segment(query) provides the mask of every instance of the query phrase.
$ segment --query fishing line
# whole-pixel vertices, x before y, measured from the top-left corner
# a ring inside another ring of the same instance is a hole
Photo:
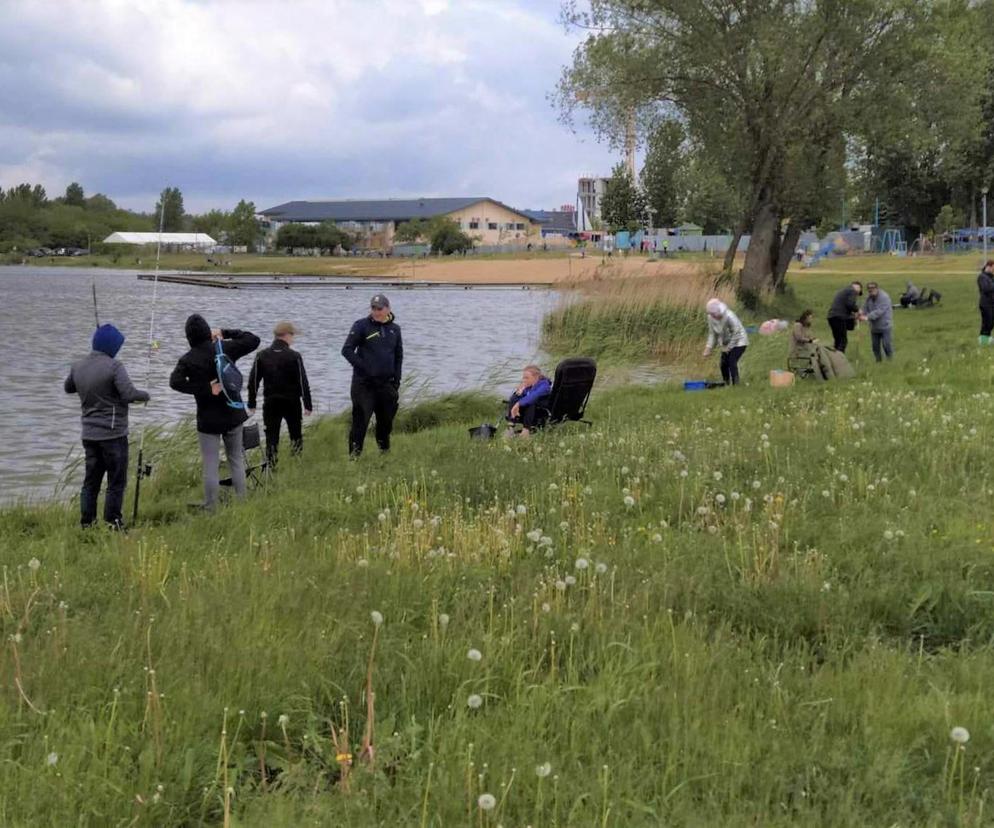
[[[160,212],[153,283],[153,294],[150,312],[149,330],[147,348],[145,384],[146,389],[150,385],[153,353],[156,349],[157,344],[154,338],[157,291],[160,267],[162,234],[163,230],[165,197],[160,201]],[[132,525],[137,522],[139,507],[141,481],[143,477],[151,474],[151,464],[145,465],[143,454],[145,434],[147,424],[143,422],[140,434],[132,518]]]

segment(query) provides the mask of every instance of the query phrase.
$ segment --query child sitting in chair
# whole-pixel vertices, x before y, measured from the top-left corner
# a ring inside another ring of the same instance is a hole
[[[518,424],[522,425],[521,436],[528,436],[531,432],[542,420],[542,408],[548,401],[552,388],[552,384],[537,365],[528,365],[523,370],[521,383],[515,390],[508,401],[507,420],[511,425],[509,431],[513,433],[513,427]]]

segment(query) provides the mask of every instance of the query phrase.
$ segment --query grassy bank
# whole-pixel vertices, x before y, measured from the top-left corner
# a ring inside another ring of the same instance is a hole
[[[190,515],[184,505],[197,497],[194,455],[181,436],[159,460],[145,512],[150,520],[126,536],[77,531],[70,510],[54,507],[0,511],[0,557],[3,562],[0,751],[6,773],[0,804],[3,824],[60,825],[283,825],[981,825],[990,822],[994,745],[989,699],[994,673],[994,535],[991,528],[994,350],[977,351],[973,280],[935,271],[929,285],[944,291],[943,308],[897,314],[894,364],[875,366],[863,332],[855,334],[851,354],[861,376],[851,384],[769,389],[764,372],[784,362],[785,340],[755,338],[742,363],[748,387],[693,394],[669,386],[596,392],[589,412],[595,427],[562,430],[511,445],[470,443],[463,428],[487,412],[480,401],[460,424],[457,405],[435,424],[412,417],[391,455],[346,462],[343,422],[325,419],[309,431],[304,459],[285,463],[271,488],[214,516]],[[836,264],[795,278],[798,300],[823,314],[829,297],[851,273]],[[373,763],[359,759],[371,707],[375,716]],[[879,279],[894,296],[904,280],[900,272]],[[971,733],[962,747],[949,738],[956,725]]]

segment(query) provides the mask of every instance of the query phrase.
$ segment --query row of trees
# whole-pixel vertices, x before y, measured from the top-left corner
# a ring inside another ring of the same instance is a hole
[[[783,288],[789,258],[803,229],[853,216],[871,220],[880,205],[881,220],[907,227],[912,234],[933,224],[944,204],[973,216],[980,190],[994,179],[994,30],[994,0],[765,0],[755,3],[726,0],[589,0],[589,4],[566,4],[566,21],[588,33],[564,71],[557,94],[560,111],[568,122],[581,107],[604,139],[620,147],[634,112],[649,149],[640,181],[656,224],[692,216],[708,230],[729,223],[735,235],[751,231],[752,239],[738,285],[746,296]],[[731,272],[733,244],[725,266]]]
[[[87,197],[81,184],[72,182],[62,195],[50,200],[43,186],[25,183],[6,189],[0,188],[0,253],[43,247],[54,248],[65,247],[90,248],[115,231],[156,231],[161,223],[163,232],[203,232],[223,243],[255,250],[262,236],[254,203],[241,200],[231,211],[213,210],[201,215],[188,215],[184,208],[182,192],[176,187],[168,187],[163,190],[153,212],[146,214],[121,209],[107,196],[100,194]]]
[[[394,237],[395,241],[401,243],[426,243],[430,245],[433,252],[448,255],[464,252],[472,249],[474,241],[470,236],[462,231],[459,224],[447,216],[437,216],[427,220],[415,219],[402,223],[397,227]]]
[[[350,250],[354,243],[354,239],[347,233],[341,229],[331,220],[317,225],[309,225],[293,223],[284,225],[278,230],[276,238],[276,248],[290,252],[296,248],[317,249],[325,253],[332,253],[339,247],[345,250]]]

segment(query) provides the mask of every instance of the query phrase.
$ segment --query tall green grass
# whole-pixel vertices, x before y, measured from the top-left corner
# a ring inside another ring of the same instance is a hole
[[[994,350],[977,348],[972,278],[936,276],[946,297],[940,309],[898,313],[893,364],[875,366],[863,331],[855,334],[850,352],[860,378],[848,384],[769,389],[765,372],[783,363],[786,342],[757,337],[741,363],[747,386],[693,395],[667,386],[595,391],[589,411],[594,427],[565,428],[511,443],[471,443],[463,430],[483,413],[453,404],[435,426],[398,435],[392,454],[347,462],[343,422],[327,418],[308,430],[302,459],[285,458],[269,486],[212,516],[188,512],[197,495],[196,459],[179,434],[148,485],[147,521],[126,535],[76,530],[72,507],[17,508],[0,511],[0,698],[0,822],[6,825],[299,826],[988,825],[994,773],[990,694],[994,673],[994,534],[991,530]],[[829,271],[795,277],[799,300],[821,310],[844,278]],[[950,739],[954,726],[970,731],[966,744]],[[893,292],[903,278],[880,279]]]

